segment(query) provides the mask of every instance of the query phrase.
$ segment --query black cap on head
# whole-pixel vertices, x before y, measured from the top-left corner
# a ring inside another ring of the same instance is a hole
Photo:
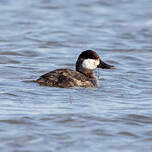
[[[99,59],[99,58],[98,54],[94,51],[90,50],[85,50],[87,51],[84,51],[80,54],[78,59],[82,58],[85,59]]]

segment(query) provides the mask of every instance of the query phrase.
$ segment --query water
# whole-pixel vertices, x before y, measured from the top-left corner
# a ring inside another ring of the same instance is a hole
[[[103,151],[110,152],[152,152],[152,107],[151,103],[152,99],[152,61],[151,63],[152,55],[152,12],[150,0],[113,0],[109,1],[105,0],[80,0],[62,1],[58,0],[54,1],[48,0],[1,0],[0,3],[0,99],[0,150],[10,152],[36,152],[38,151],[51,152],[55,151],[60,152],[99,152]],[[80,88],[66,89],[45,87],[41,87],[37,84],[33,83],[28,83],[28,81],[37,79],[40,75],[57,68],[74,68],[76,60],[79,54],[86,49],[93,49],[108,63],[116,66],[117,70],[101,70],[96,72],[100,80],[100,89],[88,89]]]

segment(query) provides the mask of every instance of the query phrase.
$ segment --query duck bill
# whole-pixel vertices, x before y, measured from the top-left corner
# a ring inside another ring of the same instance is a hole
[[[96,67],[98,68],[107,69],[114,69],[116,68],[112,65],[107,64],[100,60],[100,64]]]

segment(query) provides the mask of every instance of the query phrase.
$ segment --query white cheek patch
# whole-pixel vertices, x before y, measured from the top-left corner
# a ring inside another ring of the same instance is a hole
[[[98,61],[100,60],[90,59],[85,59],[82,64],[83,68],[87,69],[92,70],[97,68],[97,64],[98,66],[100,62]]]

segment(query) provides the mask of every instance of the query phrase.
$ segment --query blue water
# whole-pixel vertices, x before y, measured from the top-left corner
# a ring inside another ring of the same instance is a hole
[[[36,152],[40,151],[47,152],[99,152],[103,151],[110,152],[152,152],[152,76],[152,17],[151,0],[113,0],[109,1],[105,0],[73,0],[69,1],[59,0],[54,1],[48,0],[1,0],[0,3],[0,102],[0,151],[15,152]],[[29,82],[36,79],[41,75],[52,70],[59,68],[68,68],[75,69],[75,63],[80,53],[88,48],[96,51],[104,61],[115,66],[116,70],[97,70],[96,73],[99,79],[100,86],[99,89],[76,88],[68,89],[60,88],[42,87],[37,84]]]

